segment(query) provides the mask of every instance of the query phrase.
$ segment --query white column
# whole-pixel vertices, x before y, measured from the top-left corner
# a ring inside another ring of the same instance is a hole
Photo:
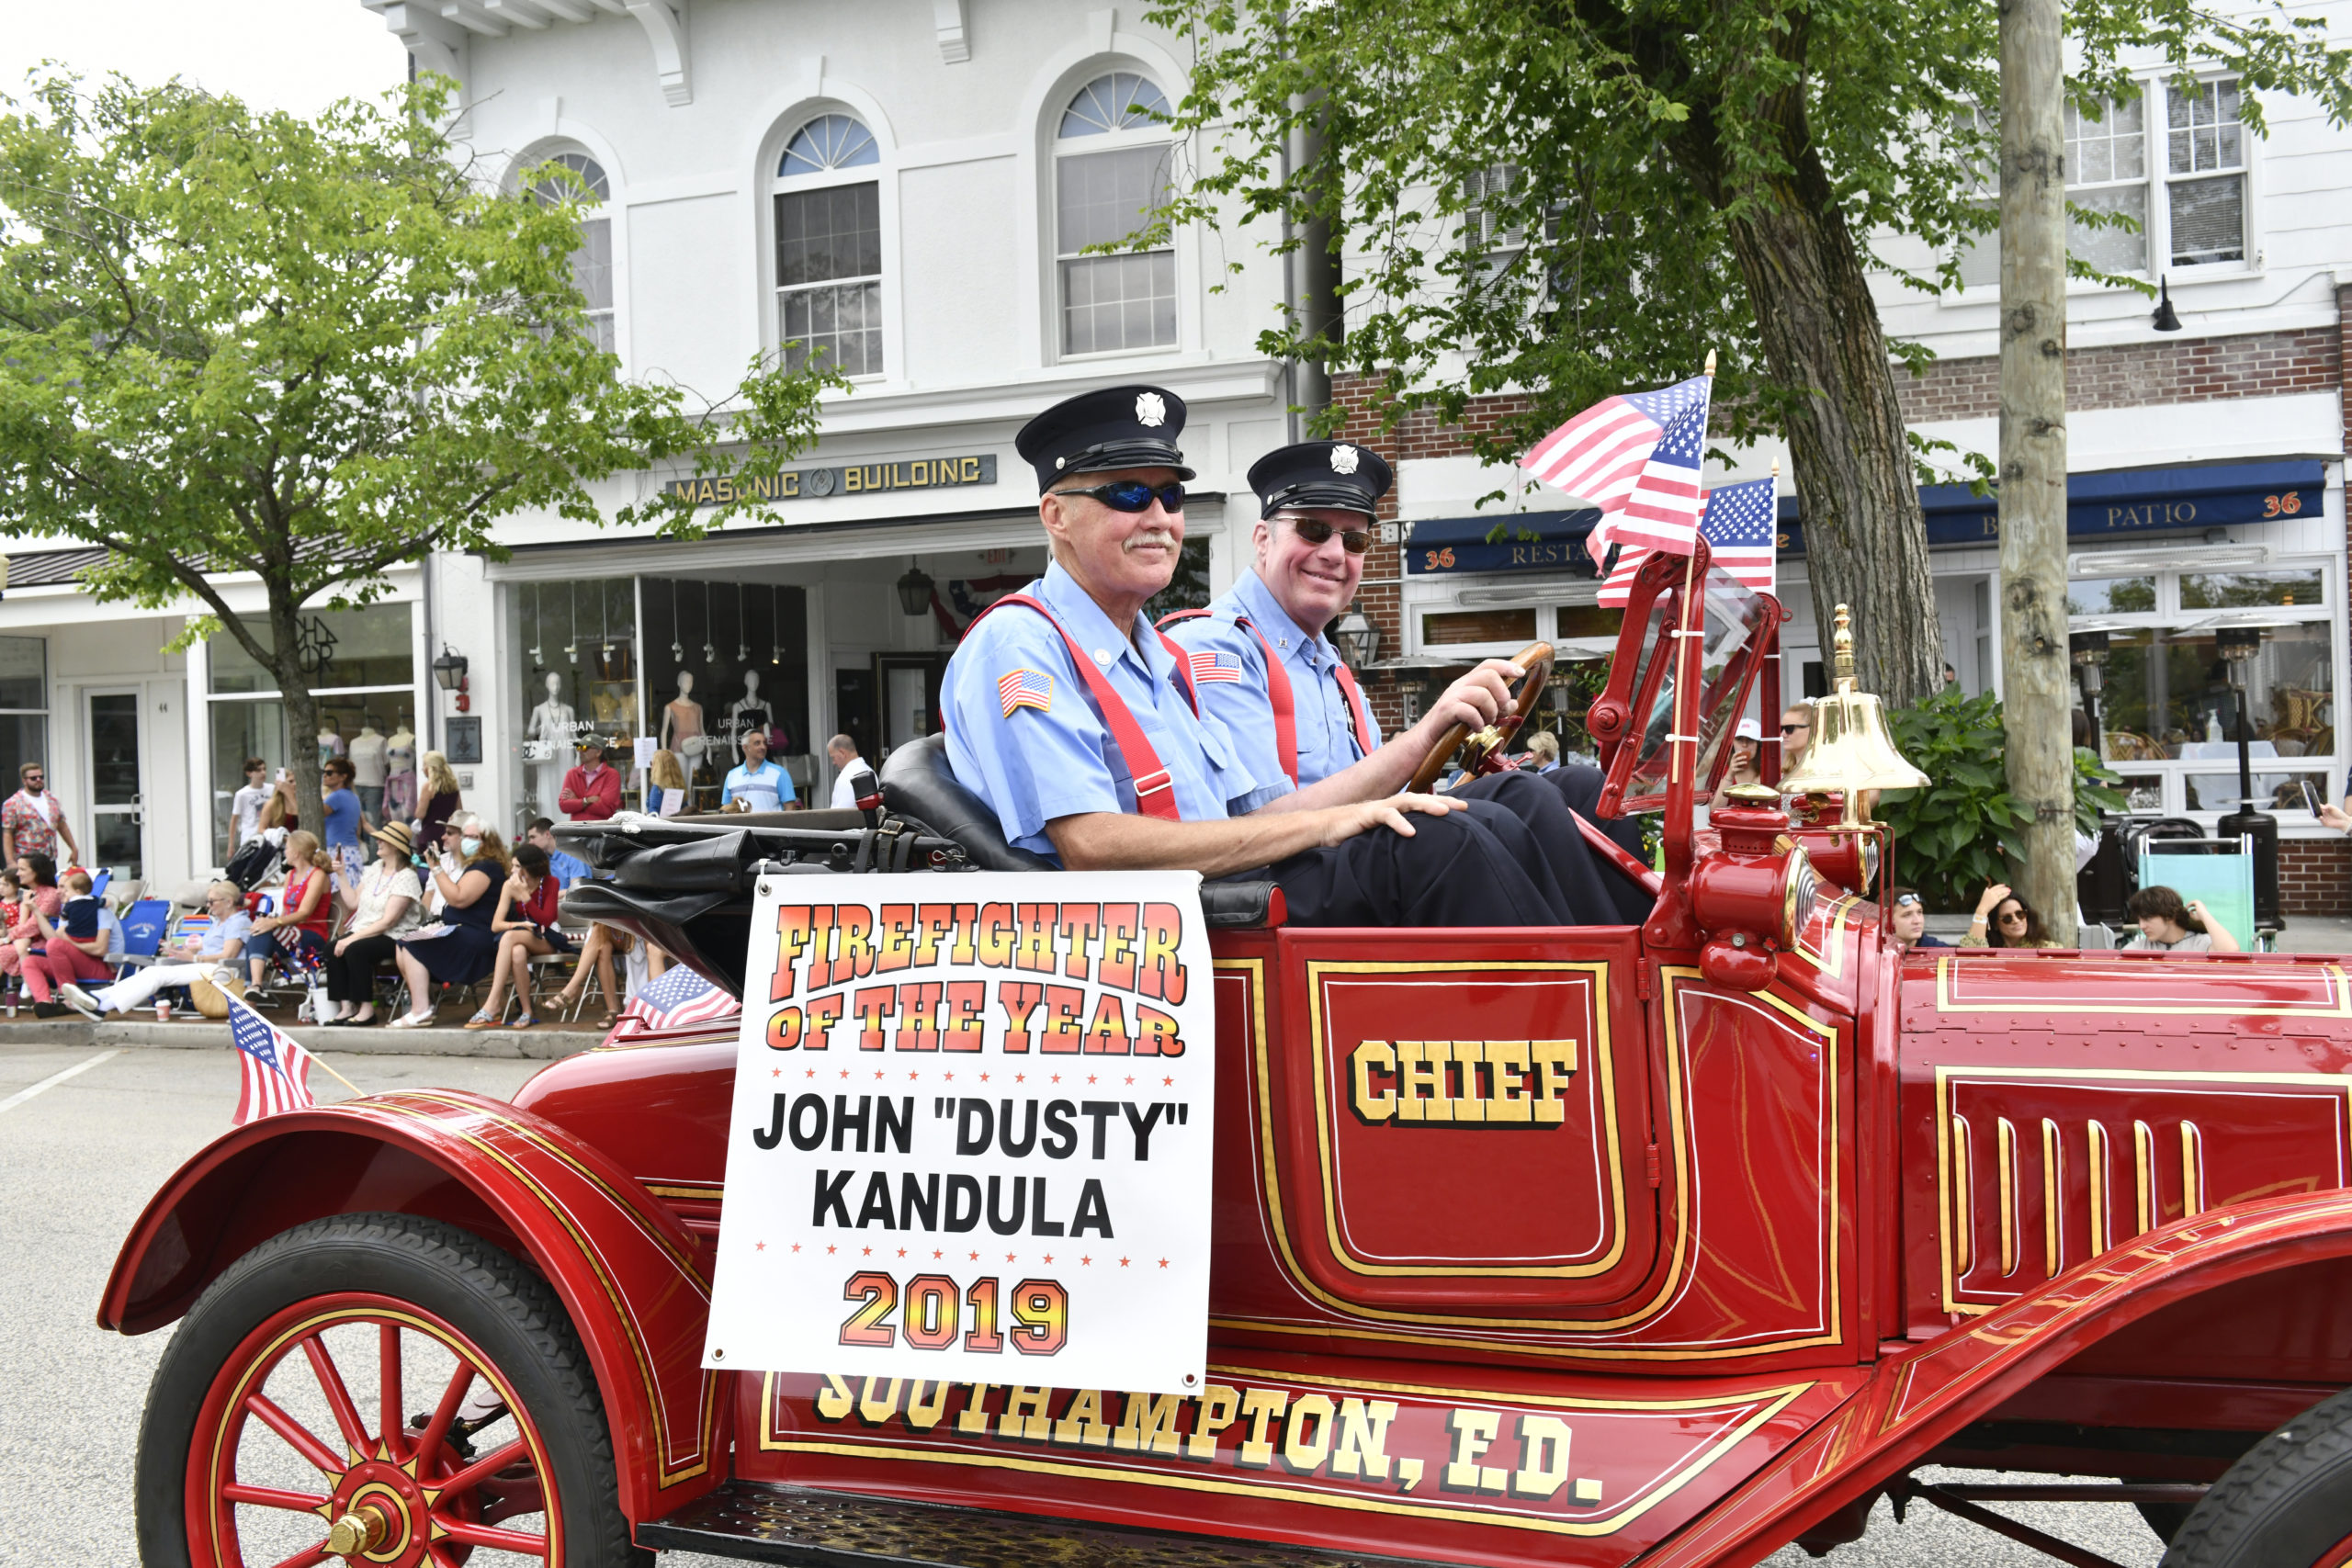
[[[186,651],[184,707],[187,726],[187,736],[189,874],[194,875],[213,865],[215,818],[211,798],[212,767],[209,701],[209,641],[196,641]]]

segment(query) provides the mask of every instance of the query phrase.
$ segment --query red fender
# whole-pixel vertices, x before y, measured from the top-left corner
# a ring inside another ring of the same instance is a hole
[[[1728,1568],[1758,1562],[1804,1530],[1917,1462],[1928,1451],[2086,1347],[2162,1309],[2254,1276],[2352,1255],[2352,1190],[2246,1203],[2168,1224],[2064,1273],[2041,1290],[1931,1341],[1884,1358],[1864,1386],[1733,1495],[1646,1561],[1645,1568]]]
[[[254,1246],[300,1223],[345,1212],[398,1212],[448,1221],[531,1262],[557,1290],[586,1348],[606,1405],[623,1509],[635,1521],[662,1516],[723,1481],[731,1430],[718,1375],[699,1367],[709,1301],[708,1262],[695,1238],[616,1162],[553,1124],[493,1099],[456,1090],[413,1090],[270,1117],[233,1131],[194,1156],[150,1202],[118,1256],[98,1312],[100,1325],[135,1335],[181,1317],[209,1283]]]

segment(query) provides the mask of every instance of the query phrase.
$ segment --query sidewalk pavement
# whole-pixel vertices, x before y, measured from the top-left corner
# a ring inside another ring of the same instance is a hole
[[[607,1031],[598,1027],[541,1024],[528,1029],[440,1027],[394,1031],[384,1026],[322,1028],[272,1021],[313,1054],[327,1058],[364,1055],[485,1057],[551,1060],[585,1051],[600,1043]],[[83,1044],[97,1047],[225,1048],[230,1042],[227,1023],[176,1014],[169,1023],[141,1015],[94,1024],[74,1014],[39,1020],[26,1007],[16,1020],[0,1019],[0,1043],[19,1040]]]

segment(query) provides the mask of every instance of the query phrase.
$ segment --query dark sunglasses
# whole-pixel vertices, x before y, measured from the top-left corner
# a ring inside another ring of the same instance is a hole
[[[1898,908],[1922,905],[1922,899],[1918,895],[1906,893],[1899,896],[1894,900],[1894,907]]]
[[[1182,512],[1187,494],[1182,483],[1170,483],[1157,487],[1134,479],[1122,479],[1092,487],[1066,489],[1048,492],[1057,495],[1076,495],[1092,498],[1113,510],[1125,513],[1139,513],[1148,510],[1156,499],[1165,512],[1174,515]]]
[[[1810,728],[1810,725],[1801,723],[1797,724],[1784,723],[1781,727],[1781,733],[1784,735]]]
[[[1322,519],[1295,518],[1289,520],[1299,538],[1311,547],[1320,547],[1337,533],[1347,554],[1360,556],[1365,554],[1372,546],[1373,536],[1369,528],[1340,528]]]
[[[2011,908],[2007,909],[1996,911],[1996,919],[2004,923],[2013,920],[2022,923],[2029,919],[2023,908]]]

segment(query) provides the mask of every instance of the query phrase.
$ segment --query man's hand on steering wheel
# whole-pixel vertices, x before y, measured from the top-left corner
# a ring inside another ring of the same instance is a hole
[[[1447,687],[1437,698],[1417,726],[1424,750],[1450,728],[1458,724],[1475,731],[1490,724],[1512,705],[1512,687],[1522,672],[1509,660],[1496,657],[1486,660]]]

